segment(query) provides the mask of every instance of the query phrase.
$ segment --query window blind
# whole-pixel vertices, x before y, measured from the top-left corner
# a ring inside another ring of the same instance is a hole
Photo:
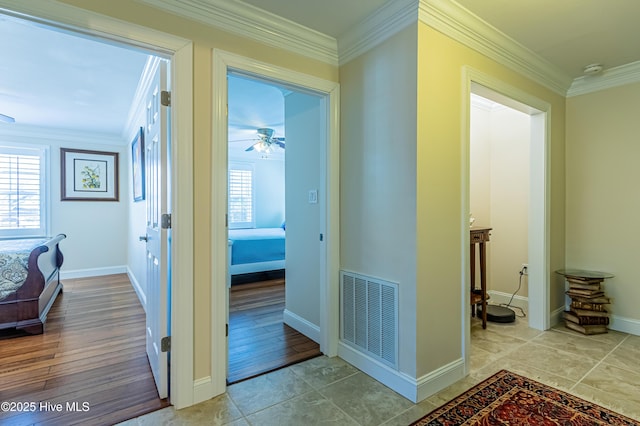
[[[228,193],[229,205],[228,209],[229,217],[229,226],[232,227],[252,226],[254,221],[253,206],[253,170],[249,169],[229,169],[229,183]]]
[[[4,149],[0,147],[0,236],[44,235],[44,192],[43,188],[44,158],[43,151],[37,150]]]

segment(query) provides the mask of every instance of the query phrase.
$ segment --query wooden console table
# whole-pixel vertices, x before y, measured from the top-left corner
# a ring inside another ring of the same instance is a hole
[[[470,230],[470,271],[471,295],[470,297],[472,309],[472,316],[475,316],[475,308],[477,304],[481,304],[482,308],[482,327],[486,330],[487,314],[487,307],[486,303],[487,299],[486,286],[486,250],[485,243],[489,241],[491,228],[481,227],[472,227]],[[480,289],[476,289],[475,284],[475,267],[476,261],[475,252],[476,244],[479,244]]]

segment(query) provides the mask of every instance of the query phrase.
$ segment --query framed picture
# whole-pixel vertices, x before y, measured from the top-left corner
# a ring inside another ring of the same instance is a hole
[[[133,196],[134,202],[145,200],[145,167],[144,131],[142,127],[141,127],[131,144],[132,173],[133,191]]]
[[[60,148],[61,164],[61,201],[119,201],[118,174],[118,153]]]

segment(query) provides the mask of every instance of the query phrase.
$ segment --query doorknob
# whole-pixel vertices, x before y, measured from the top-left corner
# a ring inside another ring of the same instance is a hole
[[[148,235],[143,235],[145,236],[139,236],[139,240],[142,241],[148,242]]]

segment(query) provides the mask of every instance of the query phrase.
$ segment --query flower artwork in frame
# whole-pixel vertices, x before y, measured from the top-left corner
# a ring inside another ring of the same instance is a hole
[[[145,160],[144,155],[145,151],[144,144],[144,129],[141,127],[131,144],[132,173],[133,191],[133,196],[134,202],[145,200]]]
[[[61,162],[61,201],[119,201],[118,176],[118,153],[60,148]]]

